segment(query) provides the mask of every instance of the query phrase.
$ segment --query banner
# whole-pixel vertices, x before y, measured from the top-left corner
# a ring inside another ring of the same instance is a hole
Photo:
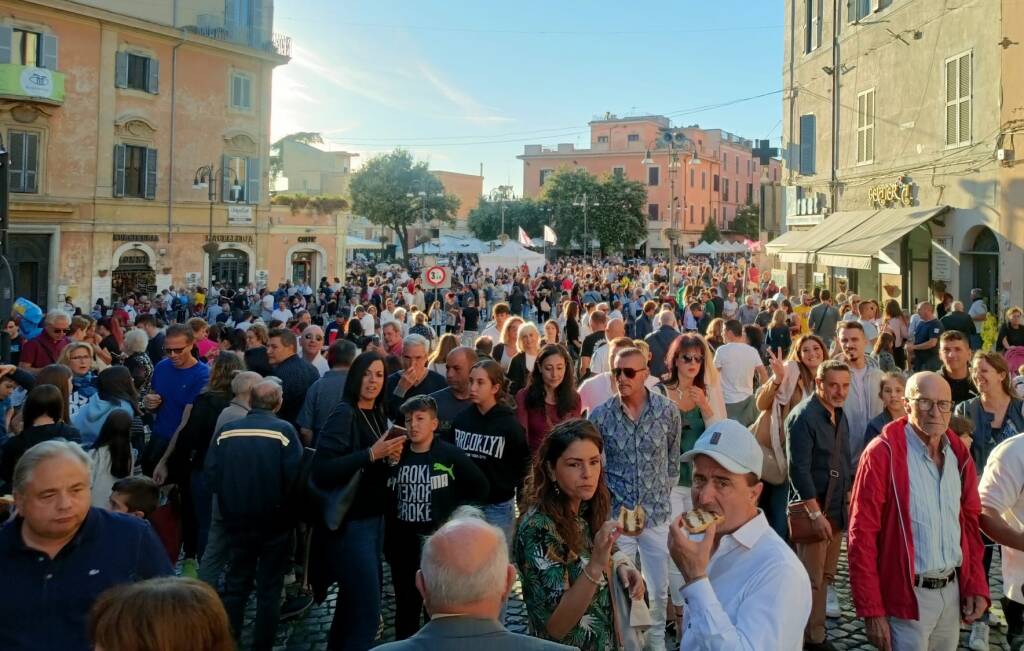
[[[532,240],[521,226],[518,229],[518,242],[524,246],[529,247],[533,246]]]
[[[544,240],[549,243],[553,245],[557,244],[557,238],[556,234],[550,226],[546,225],[544,227]]]

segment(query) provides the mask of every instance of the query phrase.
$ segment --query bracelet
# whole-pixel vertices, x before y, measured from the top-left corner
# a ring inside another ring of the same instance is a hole
[[[593,578],[588,572],[585,565],[582,569],[583,576],[596,586],[600,588],[606,586],[606,581],[602,578],[600,581]]]
[[[368,448],[368,452],[370,461],[371,463],[375,462],[374,455],[372,449],[373,448]]]

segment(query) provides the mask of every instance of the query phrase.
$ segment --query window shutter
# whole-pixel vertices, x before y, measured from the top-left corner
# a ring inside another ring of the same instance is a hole
[[[115,87],[120,88],[127,88],[128,84],[128,52],[117,52],[115,55]]]
[[[251,91],[252,79],[247,76],[243,76],[242,79],[243,97],[242,106],[247,109],[252,109],[251,96]]]
[[[231,105],[236,108],[241,106],[241,76],[237,74],[233,74],[231,78]]]
[[[239,27],[238,20],[238,4],[239,0],[225,0],[225,28],[228,33],[229,37],[233,39],[237,37]]]
[[[871,92],[866,95],[865,153],[866,157],[865,160],[870,161],[874,159],[873,145],[874,141],[875,103],[875,92]]]
[[[159,79],[160,63],[158,58],[149,58],[148,71],[147,92],[154,94],[159,94]]]
[[[816,119],[814,115],[805,115],[800,117],[799,126],[800,139],[799,148],[799,173],[803,175],[811,175],[815,174],[815,153]]]
[[[958,143],[970,143],[971,137],[971,55],[967,54],[959,58],[958,85],[958,98],[959,102],[958,111]]]
[[[58,62],[58,40],[56,36],[48,34],[42,34],[42,67],[51,70],[57,70]]]
[[[12,131],[8,135],[8,141],[10,154],[9,161],[9,169],[8,180],[10,192],[25,192],[25,152],[24,150],[26,134]]]
[[[145,183],[144,194],[145,198],[151,200],[156,198],[157,182],[157,150],[152,148],[147,148],[145,159]]]
[[[857,99],[857,161],[862,162],[866,160],[865,156],[864,129],[866,118],[865,109],[867,94],[860,94]]]
[[[245,194],[246,202],[250,204],[258,204],[260,200],[261,180],[262,182],[260,158],[246,158],[246,179]]]
[[[125,189],[126,179],[125,170],[127,150],[125,144],[119,144],[114,146],[114,171],[112,192],[114,197],[123,197],[125,194]]]
[[[232,181],[230,167],[231,158],[226,155],[222,155],[221,168],[221,202],[226,203],[232,201],[231,190]],[[214,182],[212,177],[210,183]]]
[[[24,192],[29,193],[34,193],[38,192],[38,150],[39,138],[38,134],[32,133],[22,133],[24,152],[24,165],[23,169],[24,177]]]
[[[0,64],[7,64],[11,63],[12,55],[12,43],[13,31],[11,27],[7,26],[0,26]]]

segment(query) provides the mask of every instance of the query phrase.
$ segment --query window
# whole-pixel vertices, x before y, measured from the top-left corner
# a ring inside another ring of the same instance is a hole
[[[822,32],[823,28],[822,17],[824,6],[823,0],[805,0],[805,53],[809,53],[822,46]]]
[[[713,208],[712,211],[712,216],[713,220],[717,222],[717,208]]]
[[[712,176],[712,182],[713,180],[712,186],[714,191],[717,192],[720,190],[720,178],[717,174]]]
[[[694,223],[694,206],[690,204],[689,209],[689,217],[690,223]]]
[[[622,179],[625,178],[625,170],[623,166],[616,166],[612,168],[612,173],[614,177]]]
[[[606,135],[601,135],[603,136],[598,136],[597,141],[598,143],[603,144],[607,144],[609,140],[608,136]]]
[[[14,28],[12,38],[12,63],[28,66],[37,66],[40,59],[39,53],[40,37],[39,33]]]
[[[655,186],[659,185],[660,177],[660,168],[656,166],[648,167],[648,186]]]
[[[739,157],[735,157],[734,161],[735,163],[735,173],[739,175],[740,169],[739,162]]]
[[[19,193],[38,193],[39,137],[37,133],[10,131],[8,135],[8,142],[10,154],[8,179],[10,192]]]
[[[539,173],[539,185],[543,186],[545,184],[546,180],[554,171],[553,169],[541,169]]]
[[[848,16],[848,22],[857,22],[871,14],[871,6],[872,0],[847,0]]]
[[[969,144],[971,140],[972,84],[972,54],[968,52],[946,60],[945,65],[945,143],[947,147],[953,147]]]
[[[695,182],[695,171],[691,166],[690,173],[690,186],[694,188]]]
[[[873,161],[874,141],[875,97],[875,89],[871,89],[857,95],[857,163],[868,163]]]
[[[113,197],[135,197],[149,199],[154,199],[156,195],[157,173],[157,150],[140,146],[120,144],[115,146],[114,155],[114,172]]]
[[[727,166],[727,154],[726,152],[722,152],[721,156],[722,160],[722,165],[724,171]]]
[[[705,207],[701,205],[701,224],[704,224],[706,221],[705,211]]]
[[[816,121],[814,115],[802,115],[799,119],[799,157],[798,170],[801,175],[815,175]]]
[[[0,64],[11,64],[32,67],[39,67],[56,70],[57,66],[57,37],[52,35],[24,29],[17,29],[7,26],[0,26]]]
[[[723,207],[723,224],[728,224],[728,208],[724,206]]]
[[[722,201],[729,201],[729,179],[723,177],[722,182],[723,183],[722,190]]]
[[[640,138],[639,134],[632,133],[634,134],[628,134],[627,137],[627,141],[630,142],[639,142]]]
[[[248,110],[252,109],[251,96],[251,91],[252,79],[248,75],[237,73],[231,74],[231,107],[239,109]]]
[[[748,159],[746,162],[747,172],[747,174],[748,178],[751,174],[752,170],[752,161]]]
[[[222,202],[257,204],[259,200],[261,182],[260,169],[260,159],[247,157],[223,155],[221,165],[221,198]]]
[[[115,87],[133,89],[155,94],[159,92],[159,60],[147,56],[124,52],[117,52],[115,58]]]
[[[702,171],[701,178],[701,188],[702,190],[706,189],[707,173],[704,171]]]
[[[747,184],[746,201],[746,205],[751,205],[753,196],[753,186],[752,182]]]
[[[648,216],[649,221],[657,221],[659,218],[659,204],[648,204],[647,208]]]

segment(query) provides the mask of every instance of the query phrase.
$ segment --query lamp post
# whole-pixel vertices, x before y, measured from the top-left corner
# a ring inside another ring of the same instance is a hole
[[[8,184],[9,164],[9,154],[0,135],[0,279],[4,279],[0,284],[0,313],[6,318],[12,314],[14,297],[13,298],[14,286],[13,272],[8,259],[10,253],[9,230],[9,188]],[[9,359],[11,339],[5,328],[0,333],[0,359]]]
[[[509,203],[514,203],[519,201],[512,190],[511,186],[499,186],[490,192],[490,198],[491,201],[499,204],[500,216],[500,228],[499,237],[505,237],[505,213]]]
[[[418,192],[410,192],[406,193],[406,197],[412,199],[418,198],[421,203],[421,216],[420,231],[425,230],[427,218],[427,202],[428,198],[436,198],[444,196],[443,192],[429,192],[425,181],[421,179],[415,179],[411,185],[415,188],[419,188]],[[417,236],[416,240],[419,241],[423,235],[421,231]]]
[[[679,205],[675,192],[675,177],[681,167],[678,151],[684,151],[690,154],[690,166],[701,164],[696,143],[681,130],[665,130],[660,138],[656,139],[649,144],[642,162],[645,167],[653,166],[652,151],[656,151],[660,144],[667,146],[669,157],[668,167],[669,171],[670,191],[669,216],[670,226],[665,233],[669,241],[669,258],[668,281],[671,288],[672,279],[675,263],[675,248],[680,234],[677,217],[677,209]],[[684,177],[683,186],[683,207],[685,211],[685,193],[686,183]]]
[[[582,207],[584,219],[584,234],[583,253],[584,259],[587,259],[588,248],[592,258],[592,246],[588,246],[590,242],[588,223],[588,211],[590,207],[596,207],[601,205],[599,202],[590,200],[586,192],[574,198],[572,205],[576,207]]]
[[[228,168],[218,168],[212,164],[199,167],[195,173],[192,187],[196,190],[207,189],[207,193],[209,205],[209,222],[208,241],[202,247],[204,251],[211,255],[219,249],[219,245],[213,240],[213,213],[216,196],[216,188],[218,176],[222,186],[225,172],[230,172],[232,179],[231,191],[238,195],[242,188],[236,173]],[[221,196],[221,200],[227,203],[227,198]]]

